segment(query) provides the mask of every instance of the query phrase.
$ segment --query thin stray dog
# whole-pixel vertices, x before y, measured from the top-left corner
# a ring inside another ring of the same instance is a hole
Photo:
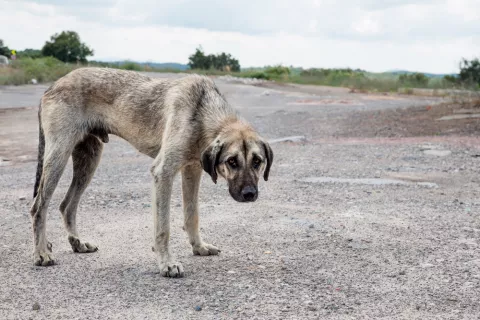
[[[228,182],[230,195],[238,202],[254,202],[258,196],[258,181],[262,171],[266,182],[273,160],[273,152],[268,143],[231,107],[212,80],[204,76],[192,75],[177,79],[153,79],[135,72],[100,68],[81,68],[71,72],[53,84],[42,96],[39,111],[39,153],[33,204],[31,210],[34,239],[34,265],[47,266],[55,264],[51,243],[46,240],[46,214],[49,203],[70,156],[73,163],[73,179],[60,208],[70,243],[74,252],[86,253],[97,251],[97,246],[81,240],[76,227],[76,213],[80,198],[93,176],[100,159],[104,143],[109,141],[109,133],[124,139],[141,152],[154,159],[150,170],[154,180],[152,202],[154,217],[154,247],[161,274],[167,277],[183,277],[184,269],[171,254],[169,248],[170,226],[170,201],[174,177],[180,170],[182,177],[184,227],[195,255],[216,255],[221,251],[216,247],[203,241],[199,233],[198,200],[198,191],[203,168],[216,184],[219,175]]]

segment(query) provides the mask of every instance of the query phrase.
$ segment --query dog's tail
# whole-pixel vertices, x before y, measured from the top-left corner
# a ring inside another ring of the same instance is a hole
[[[36,179],[34,189],[33,198],[35,198],[38,192],[38,190],[43,170],[43,164],[45,149],[45,139],[44,132],[42,127],[41,116],[41,114],[42,106],[40,102],[38,113],[39,127],[39,136],[38,155],[38,159],[36,175]]]

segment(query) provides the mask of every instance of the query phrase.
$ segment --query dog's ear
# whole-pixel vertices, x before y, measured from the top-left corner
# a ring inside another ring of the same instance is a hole
[[[216,167],[219,163],[219,160],[223,146],[218,139],[217,141],[211,144],[208,148],[204,150],[201,156],[201,163],[204,170],[210,175],[212,179],[215,184],[217,183],[217,178],[218,176],[216,171]]]
[[[264,173],[264,180],[267,181],[268,181],[269,174],[270,170],[273,160],[273,152],[268,142],[264,141],[262,141],[263,146],[266,157],[267,162],[266,167]]]

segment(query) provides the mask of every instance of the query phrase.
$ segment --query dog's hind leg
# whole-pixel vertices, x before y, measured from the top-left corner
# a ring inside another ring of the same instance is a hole
[[[47,211],[49,203],[66,165],[73,148],[71,146],[75,144],[75,138],[73,137],[63,137],[59,138],[54,141],[50,138],[46,138],[45,151],[45,157],[43,163],[43,171],[39,186],[38,191],[30,212],[32,217],[32,221],[34,237],[34,265],[45,266],[53,265],[55,262],[52,252],[51,244],[46,240],[46,223]]]
[[[200,164],[196,164],[194,165],[188,165],[182,169],[182,189],[183,199],[184,221],[184,229],[188,235],[190,244],[192,245],[193,253],[197,255],[205,256],[210,255],[217,255],[220,251],[218,248],[210,244],[203,242],[199,232],[198,193],[203,170]]]
[[[66,195],[60,206],[61,211],[65,227],[68,233],[68,239],[74,252],[83,253],[95,252],[99,249],[93,244],[81,241],[76,226],[76,215],[79,202],[82,195],[90,182],[99,163],[103,148],[103,143],[98,140],[98,138],[92,135],[88,135],[85,139],[76,145],[72,153],[73,171],[73,179]]]

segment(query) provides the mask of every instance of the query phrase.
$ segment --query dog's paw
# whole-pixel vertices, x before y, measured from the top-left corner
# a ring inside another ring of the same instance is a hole
[[[55,259],[52,253],[51,252],[43,251],[36,251],[34,254],[34,265],[37,266],[51,266],[55,264]]]
[[[89,253],[94,252],[98,250],[97,246],[87,242],[83,242],[78,238],[74,236],[69,236],[68,239],[74,252],[79,253]]]
[[[165,277],[176,278],[180,278],[184,276],[184,271],[183,267],[181,263],[170,261],[166,261],[168,262],[161,262],[159,263],[160,271],[161,275]]]
[[[206,243],[202,243],[199,245],[195,245],[192,247],[194,255],[206,256],[211,255],[218,255],[221,251],[216,247],[210,244]]]

